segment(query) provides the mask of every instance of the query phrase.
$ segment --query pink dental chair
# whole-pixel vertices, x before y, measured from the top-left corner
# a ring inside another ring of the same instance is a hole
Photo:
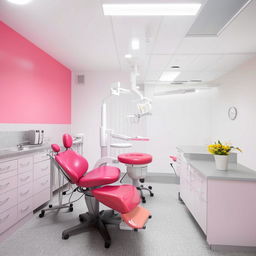
[[[107,185],[119,180],[120,175],[120,171],[118,168],[110,166],[102,166],[87,172],[88,168],[88,163],[86,159],[71,149],[72,143],[72,137],[68,134],[63,134],[63,144],[67,151],[61,152],[59,148],[56,144],[52,145],[52,149],[56,152],[55,159],[59,165],[63,173],[70,182],[77,185],[77,191],[84,194],[88,212],[79,215],[80,224],[63,231],[62,236],[63,239],[67,239],[72,235],[87,231],[93,227],[97,229],[105,241],[105,248],[109,248],[111,244],[111,239],[106,226],[108,224],[112,224],[119,225],[122,220],[129,226],[136,231],[139,229],[144,228],[147,221],[151,216],[148,210],[140,206],[140,196],[136,188],[131,185]],[[99,201],[113,210],[109,210],[99,211]],[[121,213],[116,215],[115,211]]]

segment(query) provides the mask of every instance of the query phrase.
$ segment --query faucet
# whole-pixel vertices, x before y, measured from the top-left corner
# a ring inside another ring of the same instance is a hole
[[[17,149],[19,150],[23,150],[24,147],[22,143],[21,143],[17,145]]]

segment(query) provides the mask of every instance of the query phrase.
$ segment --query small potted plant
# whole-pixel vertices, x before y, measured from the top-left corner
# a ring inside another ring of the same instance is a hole
[[[218,142],[208,146],[208,151],[212,154],[214,155],[216,167],[217,170],[227,170],[228,164],[228,155],[229,155],[231,150],[234,149],[235,149],[241,152],[241,149],[237,147],[232,146],[227,144],[222,144],[218,139]]]

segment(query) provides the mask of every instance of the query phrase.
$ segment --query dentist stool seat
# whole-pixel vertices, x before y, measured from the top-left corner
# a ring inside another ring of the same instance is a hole
[[[77,185],[77,191],[84,194],[88,212],[79,215],[80,224],[63,231],[62,236],[63,239],[68,239],[70,235],[88,231],[89,229],[93,227],[97,229],[105,241],[105,248],[109,248],[111,241],[106,225],[111,224],[119,225],[122,220],[131,227],[135,229],[144,228],[147,221],[151,216],[149,211],[139,206],[140,200],[140,196],[136,188],[131,185],[107,185],[119,180],[120,175],[120,171],[118,168],[110,166],[101,166],[87,173],[88,167],[88,163],[86,159],[71,149],[72,143],[72,137],[68,134],[63,134],[63,143],[66,151],[55,154],[55,160],[59,165],[63,172],[70,182]],[[112,210],[99,211],[99,201],[112,209]],[[115,213],[116,210],[120,215]]]
[[[145,197],[143,193],[143,190],[147,190],[150,194],[151,197],[155,195],[151,192],[152,188],[153,187],[149,186],[147,188],[142,185],[139,184],[139,181],[143,183],[147,173],[147,168],[148,164],[152,162],[152,157],[150,154],[140,153],[124,153],[126,154],[122,154],[118,155],[118,158],[119,162],[123,163],[126,165],[127,169],[127,173],[128,175],[132,180],[133,185],[140,191],[142,202],[145,203],[146,201]]]

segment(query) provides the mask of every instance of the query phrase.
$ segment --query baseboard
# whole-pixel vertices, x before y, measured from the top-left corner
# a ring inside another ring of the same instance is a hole
[[[147,175],[146,179],[145,177],[145,182],[161,183],[172,184],[179,184],[179,177],[174,174],[170,173],[162,173],[148,172]],[[129,181],[129,177],[126,175],[124,179],[124,183],[125,182]],[[122,173],[121,176],[123,177],[125,174],[126,173]]]
[[[210,245],[210,249],[217,252],[228,253],[237,252],[235,253],[239,252],[243,253],[250,252],[256,252],[256,247],[239,246],[220,245]]]

